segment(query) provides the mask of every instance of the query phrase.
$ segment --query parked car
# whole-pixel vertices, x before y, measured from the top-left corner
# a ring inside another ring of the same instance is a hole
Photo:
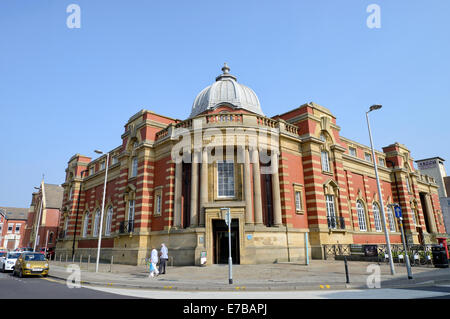
[[[2,272],[9,271],[13,270],[17,259],[19,258],[22,253],[20,252],[8,252],[4,257],[0,259],[0,270],[1,268]]]
[[[45,277],[48,277],[49,265],[48,261],[43,254],[38,252],[37,253],[27,252],[23,252],[20,256],[16,261],[13,272],[13,276],[17,275],[22,278],[26,275],[41,275]]]
[[[8,252],[9,251],[4,250],[0,250],[0,266],[2,261],[4,258],[5,258]]]
[[[31,247],[23,247],[15,249],[15,251],[20,252],[33,252],[33,248]]]

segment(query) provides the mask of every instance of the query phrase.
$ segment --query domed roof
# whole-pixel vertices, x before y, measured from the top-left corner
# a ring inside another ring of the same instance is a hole
[[[225,62],[222,72],[224,73],[216,77],[216,82],[202,90],[195,98],[189,118],[195,117],[196,116],[207,110],[212,110],[220,105],[227,104],[236,109],[243,109],[257,114],[264,115],[261,109],[258,97],[253,90],[244,85],[237,83],[236,77],[230,74],[229,73],[230,69]]]

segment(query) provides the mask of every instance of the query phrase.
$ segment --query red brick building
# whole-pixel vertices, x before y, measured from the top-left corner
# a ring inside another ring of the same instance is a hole
[[[9,250],[13,250],[17,248],[24,247],[25,243],[24,237],[28,211],[26,208],[0,207],[0,248],[5,248]]]
[[[36,249],[47,247],[55,247],[58,234],[58,226],[60,222],[61,215],[62,199],[64,189],[61,186],[53,184],[41,184],[39,191],[32,194],[32,201],[28,212],[28,219],[25,234],[25,242],[28,247],[34,248],[36,239]],[[37,237],[36,234],[37,228],[38,230]]]
[[[436,237],[445,232],[437,192],[437,186],[433,179],[415,172],[410,152],[403,144],[395,143],[377,151],[373,160],[370,147],[341,136],[335,116],[326,108],[314,103],[308,103],[292,110],[269,118],[263,114],[257,95],[251,89],[238,82],[225,65],[215,83],[201,91],[195,99],[190,117],[185,120],[174,119],[145,110],[140,111],[127,121],[119,146],[109,152],[110,156],[103,224],[102,257],[106,259],[113,255],[115,261],[133,264],[141,264],[152,246],[158,247],[163,241],[167,246],[175,264],[199,264],[201,255],[206,254],[208,264],[226,262],[228,250],[227,226],[224,221],[225,211],[220,208],[229,208],[232,220],[233,261],[245,264],[304,259],[307,244],[313,258],[323,258],[325,244],[380,244],[385,242],[380,205],[373,165],[374,160],[378,163],[386,221],[392,243],[401,243],[398,225],[388,204],[400,203],[403,211],[405,228],[410,243],[432,243]],[[64,184],[63,215],[59,226],[66,236],[57,243],[59,252],[70,251],[75,241],[77,254],[95,255],[100,227],[103,188],[107,155],[95,159],[77,154],[69,160]],[[305,234],[310,236],[306,245]]]

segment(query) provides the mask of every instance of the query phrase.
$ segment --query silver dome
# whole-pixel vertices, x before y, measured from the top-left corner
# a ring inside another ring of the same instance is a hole
[[[264,115],[261,109],[258,97],[253,90],[244,85],[237,83],[235,76],[229,74],[229,68],[226,63],[222,69],[223,73],[216,78],[216,82],[202,90],[195,98],[189,118],[195,117],[207,110],[212,110],[221,105],[229,105],[236,109],[243,109],[257,114]]]

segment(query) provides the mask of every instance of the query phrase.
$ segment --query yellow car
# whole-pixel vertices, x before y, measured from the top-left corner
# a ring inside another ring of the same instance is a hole
[[[13,276],[17,275],[21,278],[26,275],[41,275],[47,277],[49,270],[49,264],[47,259],[46,259],[44,254],[31,252],[23,252],[19,258],[16,261],[13,272]]]

